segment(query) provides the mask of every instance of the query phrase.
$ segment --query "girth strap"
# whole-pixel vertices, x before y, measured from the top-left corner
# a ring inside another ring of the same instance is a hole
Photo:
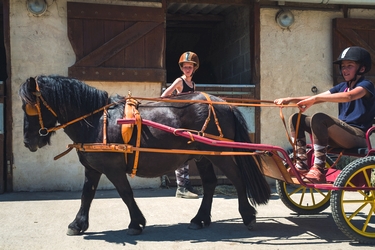
[[[135,118],[136,120],[137,132],[136,147],[138,148],[140,147],[141,135],[141,129],[142,125],[141,121],[141,117],[138,110],[135,110]],[[141,151],[136,151],[135,154],[134,162],[132,171],[131,175],[132,179],[136,174],[138,166],[139,156],[139,152]]]
[[[129,92],[128,98],[126,101],[124,108],[124,112],[123,117],[125,119],[135,118],[135,115],[137,111],[137,107],[139,103],[138,101],[132,98],[131,97]],[[131,138],[133,133],[133,129],[134,125],[132,124],[123,124],[121,127],[122,138],[123,138],[124,143],[128,143],[129,142]]]
[[[139,111],[138,112],[137,107],[139,103],[136,99],[131,98],[131,94],[129,91],[128,96],[124,108],[124,118],[135,118],[136,122],[137,130],[136,147],[140,147],[141,137],[141,131],[142,127],[141,118]],[[123,124],[121,128],[122,137],[125,144],[127,144],[130,140],[132,136],[133,132],[134,125],[132,124]],[[130,176],[133,178],[135,177],[137,171],[139,160],[139,151],[136,151],[134,157],[134,162],[132,171]],[[124,152],[125,162],[127,163],[128,161],[127,156],[127,152]]]

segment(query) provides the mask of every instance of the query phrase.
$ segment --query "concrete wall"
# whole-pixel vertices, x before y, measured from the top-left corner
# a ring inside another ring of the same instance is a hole
[[[53,157],[66,150],[66,145],[71,142],[62,130],[52,137],[52,145],[41,149],[34,153],[29,152],[23,145],[23,113],[21,109],[21,102],[18,96],[18,88],[28,77],[43,74],[53,74],[68,75],[68,68],[75,63],[75,55],[67,36],[67,25],[66,0],[47,0],[49,8],[43,16],[36,17],[27,12],[25,0],[13,0],[10,4],[10,23],[11,61],[12,73],[13,129],[12,127],[14,156],[13,175],[14,191],[59,190],[80,190],[84,180],[84,169],[80,163],[74,151],[57,161],[53,161]],[[160,96],[161,83],[143,83],[115,82],[111,83],[105,82],[86,82],[95,87],[105,90],[110,94],[116,94],[127,95],[129,89],[134,96],[151,97]],[[145,179],[136,177],[130,180],[133,187],[157,187],[160,183],[159,178]],[[112,184],[104,177],[100,181],[99,189],[113,188]],[[124,4],[135,4],[135,2],[113,1],[95,1],[99,3]]]
[[[280,97],[312,95],[311,88],[316,85],[319,93],[328,90],[333,86],[332,73],[332,62],[339,55],[335,55],[332,59],[332,19],[344,17],[342,12],[324,11],[313,11],[291,10],[295,18],[295,23],[291,26],[289,30],[280,28],[275,21],[275,16],[279,9],[272,9],[266,8],[261,10],[260,20],[261,24],[260,42],[261,46],[261,100],[273,100]],[[277,145],[286,148],[290,148],[279,113],[279,108],[270,108],[266,107],[261,109],[261,142],[265,144]],[[305,112],[311,114],[321,111],[337,116],[337,104],[327,103],[323,103],[314,106]],[[362,18],[375,19],[375,10],[355,9],[349,9],[349,17],[354,18]],[[286,119],[294,112],[298,112],[298,108],[284,108],[283,112]]]

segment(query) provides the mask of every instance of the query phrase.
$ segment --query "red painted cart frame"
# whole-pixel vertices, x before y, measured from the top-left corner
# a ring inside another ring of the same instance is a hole
[[[265,176],[284,181],[290,184],[299,184],[308,188],[311,188],[325,190],[347,190],[351,191],[362,190],[366,191],[371,190],[375,190],[375,187],[356,186],[352,187],[337,187],[332,183],[322,184],[306,183],[298,173],[291,159],[286,151],[282,147],[265,144],[250,143],[238,142],[224,141],[212,139],[199,135],[192,134],[192,133],[158,123],[148,120],[142,119],[142,125],[150,126],[173,134],[177,136],[180,136],[191,139],[195,141],[211,145],[211,146],[248,149],[254,152],[233,152],[233,154],[249,154],[253,155],[255,154],[260,156]],[[118,119],[117,124],[134,124],[136,123],[135,119]],[[294,173],[295,177],[291,177],[287,171],[285,165],[291,166]],[[184,153],[182,150],[174,149],[163,152],[164,153]],[[145,151],[152,152],[153,149],[145,149],[133,147],[132,151]],[[336,169],[331,174],[332,177],[336,177],[341,171]],[[222,153],[226,155],[223,151],[214,151],[213,154],[219,155]],[[373,126],[368,133],[372,133],[375,128]],[[197,151],[196,154],[204,154],[206,153]],[[368,139],[368,146],[371,148],[371,143]],[[156,153],[158,149],[154,149]],[[192,152],[184,152],[188,154]]]

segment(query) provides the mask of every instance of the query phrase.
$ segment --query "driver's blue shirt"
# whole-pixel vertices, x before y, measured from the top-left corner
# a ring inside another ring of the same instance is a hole
[[[339,114],[338,118],[351,126],[359,128],[366,132],[372,125],[374,120],[375,114],[375,90],[374,86],[372,82],[363,78],[359,79],[354,88],[358,87],[362,87],[368,91],[372,95],[369,97],[365,96],[359,99],[348,102],[343,103],[339,103]],[[342,82],[329,90],[332,94],[335,93],[344,92],[349,90],[347,82]]]

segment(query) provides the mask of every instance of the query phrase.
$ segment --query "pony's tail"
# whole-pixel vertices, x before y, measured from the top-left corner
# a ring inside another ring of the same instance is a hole
[[[256,204],[267,204],[270,198],[271,194],[270,187],[264,175],[260,165],[257,164],[253,156],[249,155],[240,155],[235,157],[238,166],[241,172],[242,178],[246,186],[247,194],[251,201]],[[237,108],[233,107],[233,110],[235,119],[235,136],[234,140],[237,142],[251,143],[246,122],[244,119],[242,114]],[[245,149],[239,148],[241,149],[235,148],[234,151],[246,151]]]

